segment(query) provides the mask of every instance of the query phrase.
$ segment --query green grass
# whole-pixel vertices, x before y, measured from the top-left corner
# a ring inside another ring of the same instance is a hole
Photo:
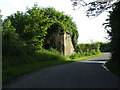
[[[13,67],[5,69],[3,69],[2,74],[3,78],[2,76],[2,81],[3,83],[17,77],[24,74],[34,71],[47,67],[58,65],[63,64],[69,63],[71,62],[67,62],[63,60],[59,60],[59,61],[54,60],[52,61],[48,61],[38,62],[40,63],[36,62],[38,63],[26,64],[16,67]]]
[[[13,58],[15,57],[9,58],[11,57],[7,58],[3,58],[8,60],[4,60],[3,67],[4,67],[2,71],[2,82],[4,83],[19,76],[23,75],[27,73],[35,71],[43,68],[57,65],[70,63],[70,62],[82,60],[95,57],[100,56],[102,55],[100,54],[95,55],[80,57],[81,58],[72,59],[68,57],[63,56],[59,54],[47,51],[48,52],[44,51],[46,52],[41,52],[40,54],[33,56],[27,57],[29,58],[25,57],[20,57],[22,58],[17,57]],[[8,65],[6,66],[4,65],[8,64],[4,61],[7,61],[9,60]]]
[[[2,64],[2,72],[3,78],[2,78],[3,80],[1,81],[5,82],[14,78],[23,74],[34,71],[38,69],[40,69],[44,67],[47,67],[60,64],[69,63],[65,61],[66,59],[67,58],[57,51],[53,50],[48,51],[50,50],[44,50],[42,51],[38,51],[35,53],[31,54],[27,54],[20,56],[3,56],[2,61],[3,61]]]
[[[67,58],[69,59],[66,59],[66,61],[78,61],[87,59],[96,57],[101,56],[103,55],[101,54],[95,54],[97,55],[86,56],[82,56],[78,58],[72,59]]]

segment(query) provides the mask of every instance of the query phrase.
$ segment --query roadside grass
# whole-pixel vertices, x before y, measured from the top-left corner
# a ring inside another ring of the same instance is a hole
[[[86,56],[82,56],[78,58],[72,59],[66,59],[66,61],[78,61],[87,59],[96,57],[101,56],[103,55],[101,54],[95,54],[97,55]]]
[[[64,56],[56,52],[57,53],[46,51],[42,51],[44,52],[41,52],[33,56],[23,57],[13,57],[9,58],[11,57],[8,58],[2,57],[7,60],[4,60],[3,64],[2,75],[2,82],[4,83],[8,82],[8,81],[13,79],[17,77],[25,74],[31,72],[44,68],[57,65],[70,63],[70,62],[82,60],[95,57],[100,56],[102,55],[100,54],[99,54],[88,56],[82,56],[78,58],[72,59],[67,56],[67,57]],[[9,62],[6,62],[4,61],[8,61]]]
[[[119,76],[120,76],[120,67],[119,63],[115,62],[114,63],[111,59],[110,61],[108,61],[105,65],[111,72]]]
[[[42,50],[44,51],[40,51],[39,53],[39,51],[33,54],[26,54],[22,56],[3,56],[2,59],[2,82],[5,82],[10,80],[16,77],[26,73],[34,71],[38,69],[40,69],[44,67],[46,67],[62,64],[67,63],[69,63],[65,61],[66,59],[67,58],[60,53],[54,50],[55,51]]]
[[[95,57],[100,56],[102,55],[100,51],[94,52],[96,51],[92,52],[83,52],[85,53],[81,52],[78,52],[70,56],[71,60],[73,61],[77,61],[81,60]],[[68,61],[69,61],[69,60],[68,59]]]
[[[25,64],[17,67],[16,65],[16,67],[12,67],[5,69],[3,69],[2,74],[2,82],[4,83],[8,81],[21,75],[23,75],[27,73],[35,71],[43,68],[57,65],[69,63],[71,62],[67,62],[63,60],[59,60],[59,61],[54,60],[52,61],[46,61],[40,62],[29,64]]]

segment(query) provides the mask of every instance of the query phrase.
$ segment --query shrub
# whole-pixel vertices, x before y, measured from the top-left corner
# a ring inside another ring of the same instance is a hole
[[[65,56],[64,56],[57,51],[52,49],[51,50],[53,51],[46,50],[40,51],[36,51],[36,53],[31,54],[27,54],[27,53],[22,56],[7,56],[9,57],[3,56],[3,63],[2,61],[3,65],[3,70],[4,68],[15,67],[20,66],[24,64],[30,64],[40,62],[47,61],[51,61],[56,60],[54,61],[59,60],[65,60],[66,59]]]
[[[99,42],[100,44],[100,51],[103,52],[110,52],[110,43],[107,43]]]
[[[74,59],[75,58],[81,58],[79,57],[87,56],[96,55],[101,53],[99,49],[100,48],[100,44],[98,43],[94,43],[90,44],[77,44],[75,51],[76,49],[76,53],[70,56],[70,58]]]

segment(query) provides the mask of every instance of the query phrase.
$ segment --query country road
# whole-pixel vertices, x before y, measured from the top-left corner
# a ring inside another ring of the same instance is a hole
[[[99,57],[86,60],[78,61],[66,64],[55,66],[47,68],[42,69],[25,75],[18,78],[14,80],[10,83],[9,84],[5,84],[4,83],[3,88],[119,88],[120,84],[120,78],[112,73],[108,70],[106,68],[105,69],[103,65],[108,59],[109,61],[110,54],[108,53],[102,53],[103,55]]]

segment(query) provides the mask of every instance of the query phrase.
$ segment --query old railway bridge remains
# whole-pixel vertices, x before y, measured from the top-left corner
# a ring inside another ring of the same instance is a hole
[[[58,51],[63,51],[63,55],[68,56],[69,56],[75,53],[74,50],[74,49],[71,37],[69,33],[67,32],[63,32],[63,33],[57,36],[55,36],[55,40],[54,45],[55,43],[56,48]],[[61,50],[61,49],[62,49],[63,50]]]

